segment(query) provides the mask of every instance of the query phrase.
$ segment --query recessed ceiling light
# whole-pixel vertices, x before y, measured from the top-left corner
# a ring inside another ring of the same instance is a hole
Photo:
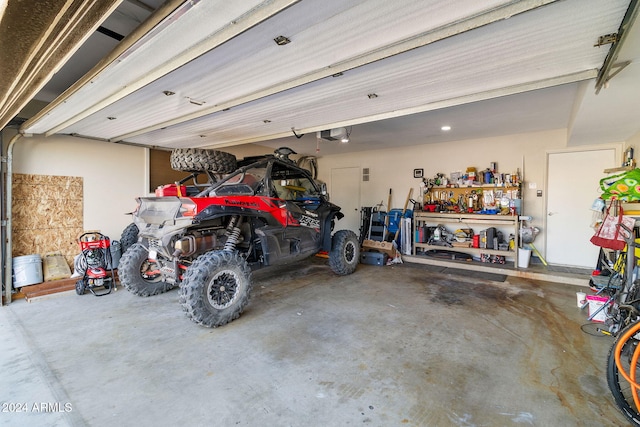
[[[280,35],[275,38],[274,39],[277,45],[282,46],[289,44],[291,41],[290,39],[285,36]]]
[[[441,130],[444,131],[449,131],[451,130],[451,126],[447,125],[445,125],[441,127]]]
[[[163,91],[163,94],[167,96],[171,96],[175,94],[175,92],[167,90]]]

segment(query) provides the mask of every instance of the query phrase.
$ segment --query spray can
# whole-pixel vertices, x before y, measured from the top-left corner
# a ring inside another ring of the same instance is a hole
[[[625,152],[625,162],[623,166],[632,166],[633,164],[634,151],[633,147],[628,147],[626,151]]]

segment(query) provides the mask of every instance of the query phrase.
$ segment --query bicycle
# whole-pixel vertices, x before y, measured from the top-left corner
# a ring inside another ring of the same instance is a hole
[[[609,331],[600,330],[600,332],[616,337],[622,329],[640,318],[640,280],[634,278],[634,273],[637,263],[636,248],[640,248],[640,244],[636,240],[634,231],[623,224],[619,224],[626,232],[625,238],[626,248],[618,254],[614,264],[606,269],[610,274],[606,284],[593,286],[597,289],[596,295],[604,295],[608,297],[606,302],[589,316],[587,320],[592,321],[601,311],[606,310],[605,323]]]
[[[609,352],[607,360],[607,382],[616,404],[623,414],[633,425],[640,426],[640,397],[639,390],[640,370],[638,363],[640,356],[640,281],[633,276],[637,263],[636,248],[640,247],[636,239],[634,231],[623,225],[619,224],[626,232],[625,241],[627,245],[625,250],[621,252],[610,270],[611,274],[607,282],[597,293],[610,294],[607,302],[589,317],[590,321],[599,311],[607,309],[606,323],[609,327],[609,334],[616,338]]]
[[[620,334],[610,349],[607,361],[607,382],[616,404],[623,414],[633,425],[640,426],[640,397],[638,391],[640,387],[637,380],[640,380],[640,369],[637,364],[640,356],[640,322],[636,322],[627,326]]]

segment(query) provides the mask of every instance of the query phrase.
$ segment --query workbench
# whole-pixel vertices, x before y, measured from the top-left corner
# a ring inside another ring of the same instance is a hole
[[[443,213],[415,211],[413,218],[413,255],[416,256],[421,252],[429,250],[445,250],[478,255],[483,254],[504,256],[506,258],[512,258],[515,267],[518,266],[519,231],[520,223],[518,215],[502,215],[458,213]],[[497,229],[508,231],[504,234],[508,239],[509,233],[514,235],[514,250],[502,250],[482,248],[457,246],[452,247],[432,244],[416,241],[416,230],[426,225],[431,226],[443,225],[453,232],[457,229],[469,228],[474,230],[474,234],[479,234],[479,231],[493,226]],[[450,224],[449,228],[446,224]]]

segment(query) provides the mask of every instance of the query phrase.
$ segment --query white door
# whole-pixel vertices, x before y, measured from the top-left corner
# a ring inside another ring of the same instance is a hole
[[[335,204],[341,207],[341,211],[345,216],[340,220],[336,221],[334,231],[346,229],[354,231],[358,236],[360,225],[360,167],[348,167],[346,168],[337,168],[331,170],[330,195],[330,201]]]
[[[595,199],[599,197],[599,180],[605,176],[604,169],[617,167],[615,148],[586,150],[577,152],[549,153],[548,160],[546,242],[546,259],[549,264],[561,265],[591,269],[596,266],[599,248],[588,241],[595,232],[591,227],[594,212],[590,209]]]

